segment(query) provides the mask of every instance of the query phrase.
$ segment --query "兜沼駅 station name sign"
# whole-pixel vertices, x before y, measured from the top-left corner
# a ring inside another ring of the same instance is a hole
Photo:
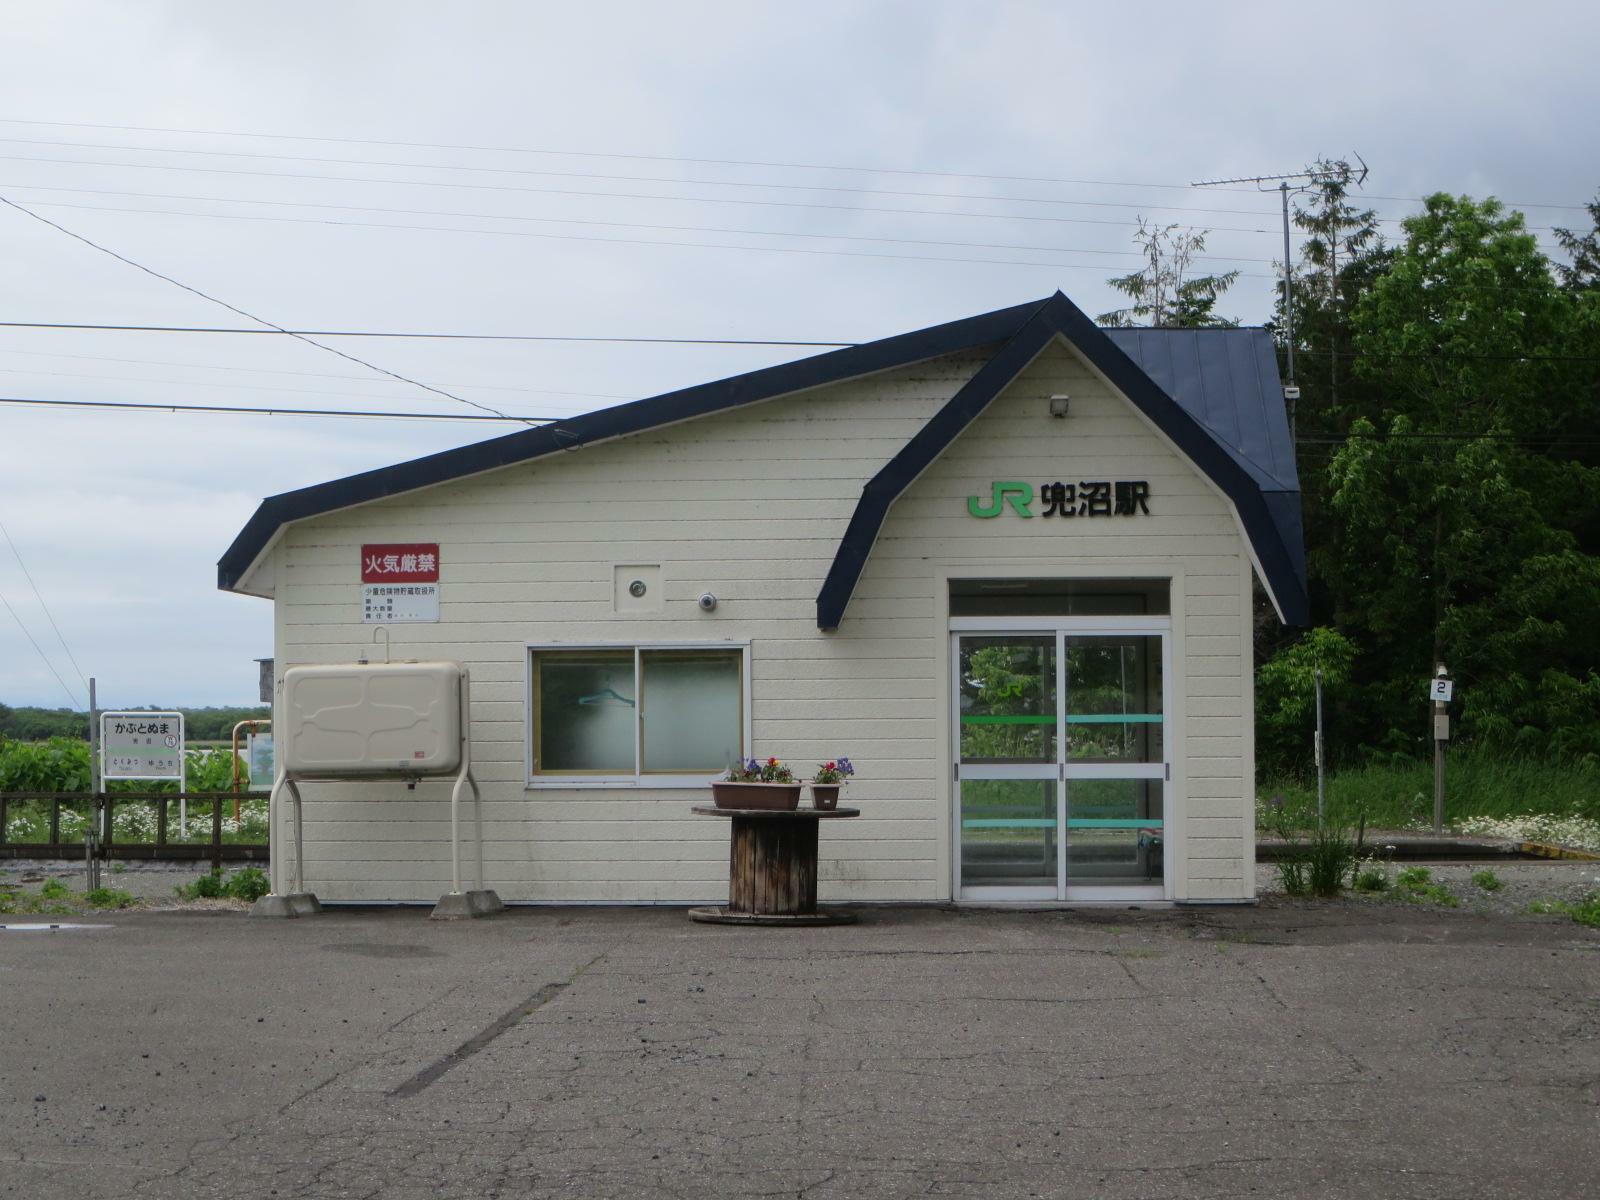
[[[1008,507],[1019,517],[1030,518],[1034,516],[1076,518],[1149,515],[1150,484],[1144,480],[1096,481],[1056,482],[1041,484],[1036,494],[1033,485],[1020,481],[996,481],[991,484],[991,497],[968,496],[967,509],[970,515],[979,518],[999,517]],[[1037,515],[1032,509],[1036,503],[1041,507]]]

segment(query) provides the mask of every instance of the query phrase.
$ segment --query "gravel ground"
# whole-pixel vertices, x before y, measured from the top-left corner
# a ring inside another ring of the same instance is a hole
[[[1429,869],[1433,880],[1459,899],[1461,911],[1501,915],[1525,915],[1533,901],[1575,902],[1600,889],[1600,862],[1514,860],[1502,863],[1416,863]],[[128,892],[150,908],[179,905],[173,890],[208,872],[206,864],[126,863],[122,871],[102,870],[102,885]],[[58,879],[75,893],[84,890],[84,870],[67,863],[0,862],[0,886],[13,885],[25,892],[37,892],[47,879]],[[1278,871],[1272,863],[1258,866],[1257,888],[1264,903],[1328,903],[1324,901],[1291,901],[1283,894]],[[1356,904],[1428,904],[1432,902],[1407,899],[1391,890],[1374,895],[1351,893],[1344,902]],[[1472,875],[1488,868],[1505,886],[1490,892],[1472,883]],[[236,901],[199,902],[206,907],[236,907]],[[1390,866],[1391,879],[1401,867]]]
[[[1408,863],[1390,867],[1390,880],[1404,867],[1419,866],[1429,869],[1432,881],[1457,898],[1462,912],[1513,916],[1528,914],[1529,905],[1537,901],[1575,902],[1600,889],[1600,862],[1514,860],[1502,863]],[[1284,895],[1276,866],[1264,863],[1258,867],[1257,886],[1263,903],[1322,905],[1328,901],[1291,900]],[[1340,903],[1359,905],[1401,905],[1443,908],[1434,901],[1409,899],[1391,887],[1387,892],[1372,894],[1350,893]],[[1491,892],[1473,883],[1471,876],[1489,869],[1504,886]],[[1552,919],[1550,914],[1529,919]]]
[[[148,907],[163,907],[180,904],[173,890],[210,872],[208,863],[158,863],[130,862],[104,865],[101,872],[101,886],[128,892]],[[82,866],[68,863],[8,860],[0,863],[0,886],[15,886],[26,893],[37,893],[47,880],[57,879],[74,893],[85,890],[85,872]],[[207,907],[219,905],[234,906],[232,901],[199,902]]]

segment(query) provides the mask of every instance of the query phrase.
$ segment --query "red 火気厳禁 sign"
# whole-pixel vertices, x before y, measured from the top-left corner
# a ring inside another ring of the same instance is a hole
[[[439,547],[437,543],[396,543],[392,544],[364,544],[361,548],[361,582],[366,583],[396,584],[403,583],[436,583],[440,580],[439,563]]]
[[[373,624],[436,622],[440,620],[440,556],[438,543],[362,544],[360,559],[362,587],[362,622]]]

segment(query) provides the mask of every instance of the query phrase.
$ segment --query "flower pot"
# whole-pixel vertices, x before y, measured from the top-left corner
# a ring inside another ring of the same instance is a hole
[[[826,784],[814,782],[810,784],[812,796],[813,808],[825,811],[832,810],[837,807],[842,784]]]
[[[714,781],[711,785],[715,807],[726,809],[797,810],[802,785],[798,783],[778,783]]]

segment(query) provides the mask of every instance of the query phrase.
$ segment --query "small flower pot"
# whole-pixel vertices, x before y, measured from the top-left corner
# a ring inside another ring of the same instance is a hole
[[[826,784],[814,782],[810,784],[812,796],[813,807],[819,810],[828,811],[836,809],[838,804],[842,784]]]
[[[715,781],[711,785],[715,807],[726,809],[755,809],[781,811],[798,809],[802,784],[798,783],[779,783]]]

